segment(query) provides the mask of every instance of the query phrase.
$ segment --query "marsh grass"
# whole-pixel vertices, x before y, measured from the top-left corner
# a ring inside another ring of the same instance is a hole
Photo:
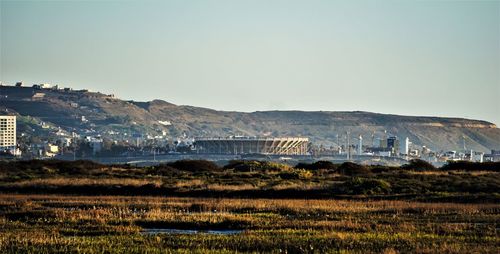
[[[0,253],[263,253],[496,253],[500,253],[500,240],[498,233],[500,226],[500,172],[494,168],[472,170],[470,164],[457,164],[448,170],[434,169],[405,169],[396,167],[343,165],[328,163],[301,164],[294,168],[278,163],[247,161],[235,161],[222,168],[212,163],[183,161],[175,164],[136,168],[124,165],[110,166],[87,162],[29,161],[25,162],[0,162]],[[239,229],[242,233],[231,235],[192,234],[168,234],[148,235],[141,232],[148,228],[211,230]]]
[[[31,186],[97,186],[114,186],[118,185],[127,186],[136,186],[152,185],[156,187],[160,187],[162,185],[162,181],[159,179],[148,179],[126,178],[73,178],[57,177],[55,178],[46,178],[21,181],[9,184],[6,184],[6,186],[16,186],[21,188]]]
[[[61,252],[90,253],[115,252],[140,252],[160,253],[165,249],[181,253],[189,250],[193,252],[262,252],[319,253],[344,251],[389,253],[410,252],[466,252],[497,253],[500,245],[498,234],[500,215],[500,204],[427,203],[408,201],[367,201],[288,199],[248,199],[151,197],[109,196],[95,197],[91,196],[33,195],[2,194],[0,198],[0,253],[34,252],[43,253]],[[144,235],[140,233],[143,228],[204,229],[243,229],[244,233],[233,235]]]
[[[480,164],[454,164],[446,170],[433,168],[419,168],[418,163],[410,167],[365,166],[352,163],[346,163],[339,165],[330,162],[300,163],[293,167],[280,163],[260,161],[233,161],[222,168],[209,161],[181,161],[169,164],[146,167],[137,167],[126,165],[102,165],[86,161],[74,162],[54,161],[40,161],[0,162],[0,193],[14,193],[92,195],[136,195],[210,197],[253,198],[293,198],[316,199],[320,198],[355,199],[396,199],[439,202],[483,202],[496,203],[500,202],[500,174],[495,164],[485,168]]]

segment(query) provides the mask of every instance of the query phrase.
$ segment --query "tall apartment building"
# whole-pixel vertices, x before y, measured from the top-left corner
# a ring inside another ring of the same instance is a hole
[[[16,148],[16,116],[0,115],[0,151],[11,150],[9,151],[14,151]]]

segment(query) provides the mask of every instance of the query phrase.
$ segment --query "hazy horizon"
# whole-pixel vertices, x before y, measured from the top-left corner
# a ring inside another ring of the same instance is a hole
[[[500,125],[500,109],[500,2],[462,2],[334,1],[154,1],[60,2],[0,1],[0,81],[11,84],[21,80],[27,84],[46,83],[113,94],[122,99],[141,101],[160,99],[179,105],[189,105],[228,111],[300,110],[307,111],[362,111],[402,115],[452,117],[483,120]]]

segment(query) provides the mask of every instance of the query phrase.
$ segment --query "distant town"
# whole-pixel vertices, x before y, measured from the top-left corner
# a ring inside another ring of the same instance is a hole
[[[390,161],[401,164],[412,159],[421,159],[434,164],[440,164],[450,161],[462,160],[475,162],[500,161],[500,149],[493,149],[488,153],[468,149],[464,140],[463,149],[456,151],[433,151],[424,144],[414,145],[409,137],[396,136],[385,130],[381,136],[374,133],[365,133],[354,135],[350,132],[335,133],[336,145],[326,146],[309,141],[311,137],[285,136],[256,136],[234,135],[222,137],[216,136],[193,137],[185,133],[173,136],[165,131],[153,133],[146,131],[130,130],[101,132],[93,130],[91,122],[87,131],[80,131],[51,124],[4,110],[0,117],[0,149],[2,157],[17,159],[44,159],[51,158],[67,160],[86,159],[112,163],[125,162],[152,162],[185,158],[200,158],[218,160],[242,159],[282,160],[314,160],[353,161],[373,163]],[[89,93],[89,90],[76,90],[43,83],[30,86],[29,99],[33,101],[43,100],[47,92],[55,91],[69,93],[78,96],[79,93]],[[32,121],[38,128],[20,131],[17,127],[20,116],[23,121]],[[12,85],[1,84],[2,88],[15,89],[27,88],[22,81]],[[88,119],[82,114],[78,120],[83,124],[88,124]],[[158,125],[171,126],[170,120],[158,121]],[[76,108],[89,107],[72,102],[70,106]],[[8,100],[7,95],[0,94],[0,102]],[[103,95],[112,100],[114,95]],[[19,90],[21,94],[25,90]]]

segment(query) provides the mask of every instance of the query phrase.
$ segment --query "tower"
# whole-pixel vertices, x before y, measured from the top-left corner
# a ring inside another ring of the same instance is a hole
[[[400,154],[403,155],[408,155],[409,150],[409,146],[410,142],[408,137],[406,137],[403,142],[403,143],[400,147]]]
[[[359,139],[358,150],[358,156],[362,155],[362,151],[363,151],[362,149],[363,139],[361,135],[359,135]]]
[[[16,147],[16,116],[5,115],[1,115],[3,116],[0,116],[0,150],[7,150],[13,152],[15,151]]]
[[[348,130],[346,133],[346,148],[347,160],[350,160],[351,156],[350,155],[351,150],[350,147],[350,134]]]

